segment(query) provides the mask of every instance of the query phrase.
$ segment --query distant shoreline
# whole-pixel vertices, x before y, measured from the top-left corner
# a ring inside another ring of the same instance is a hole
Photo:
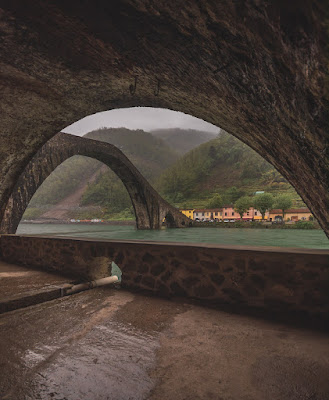
[[[282,230],[291,229],[301,229],[318,230],[322,230],[318,223],[314,222],[310,223],[309,221],[301,221],[301,223],[292,223],[294,224],[289,223],[281,224],[283,223],[259,222],[245,222],[237,221],[233,223],[229,222],[225,223],[226,222],[195,222],[194,220],[192,227],[205,227],[223,229],[234,229],[238,228],[247,229],[284,229]]]
[[[313,222],[313,224],[307,224],[307,226],[302,226],[298,224],[278,224],[255,222],[240,222],[238,221],[234,223],[214,222],[197,222],[193,221],[193,225],[191,227],[209,228],[228,229],[234,229],[238,228],[247,229],[304,229],[321,230],[321,227],[317,224]],[[26,220],[21,222],[21,224],[33,224],[37,225],[50,224],[77,225],[101,225],[124,226],[136,226],[136,222],[133,220],[118,220],[98,222],[89,222],[85,221],[79,222],[73,222],[65,220],[44,219],[40,220]]]
[[[24,224],[33,224],[37,225],[38,224],[42,225],[43,224],[56,224],[77,225],[114,225],[131,226],[135,226],[136,224],[134,220],[115,220],[111,221],[95,222],[89,222],[85,221],[81,222],[72,222],[65,220],[55,220],[51,219],[47,220],[43,220],[28,220],[22,221],[19,223]]]

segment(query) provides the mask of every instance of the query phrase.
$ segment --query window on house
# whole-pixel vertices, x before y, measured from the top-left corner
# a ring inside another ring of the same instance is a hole
[[[257,215],[257,211],[255,211],[255,217]]]
[[[232,212],[232,216],[234,216],[234,212]]]
[[[227,212],[225,212],[225,216],[227,216]]]
[[[247,212],[247,216],[249,216],[249,212]]]
[[[215,212],[215,216],[218,216],[218,212]]]
[[[204,213],[202,213],[202,216],[204,216]]]

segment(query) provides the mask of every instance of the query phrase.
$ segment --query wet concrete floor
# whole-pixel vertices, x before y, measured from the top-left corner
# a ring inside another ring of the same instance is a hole
[[[45,399],[66,400],[127,400],[131,399],[222,400],[329,400],[329,339],[327,334],[283,325],[245,316],[240,316],[179,301],[172,301],[135,294],[111,287],[103,287],[0,315],[0,400],[23,400]]]
[[[56,286],[60,286],[71,281],[66,277],[43,271],[29,269],[25,267],[6,263],[0,260],[0,301],[8,297],[19,295],[23,296],[25,293],[37,290],[49,288],[50,289]]]

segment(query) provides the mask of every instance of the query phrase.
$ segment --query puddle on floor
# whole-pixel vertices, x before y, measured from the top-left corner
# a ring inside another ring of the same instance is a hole
[[[95,327],[91,332],[82,339],[61,351],[56,350],[57,354],[54,360],[49,353],[49,347],[41,348],[30,351],[25,358],[36,371],[31,382],[30,391],[25,394],[27,400],[38,399],[73,400],[90,399],[105,400],[109,399],[114,400],[144,399],[156,383],[150,378],[148,371],[154,366],[156,349],[158,348],[158,335],[151,335],[130,326],[116,322],[109,322]],[[35,367],[35,363],[40,359],[42,368]],[[47,357],[51,358],[51,364],[47,366]]]

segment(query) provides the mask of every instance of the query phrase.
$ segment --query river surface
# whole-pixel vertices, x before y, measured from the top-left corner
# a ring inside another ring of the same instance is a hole
[[[138,230],[133,226],[124,226],[102,225],[98,224],[92,225],[64,224],[20,224],[17,231],[18,234],[48,235],[61,236],[102,239],[120,239],[176,242],[207,243],[230,245],[270,246],[285,247],[313,248],[314,249],[329,249],[329,241],[323,231],[319,230],[294,230],[271,229],[207,228],[165,229],[157,230]]]

